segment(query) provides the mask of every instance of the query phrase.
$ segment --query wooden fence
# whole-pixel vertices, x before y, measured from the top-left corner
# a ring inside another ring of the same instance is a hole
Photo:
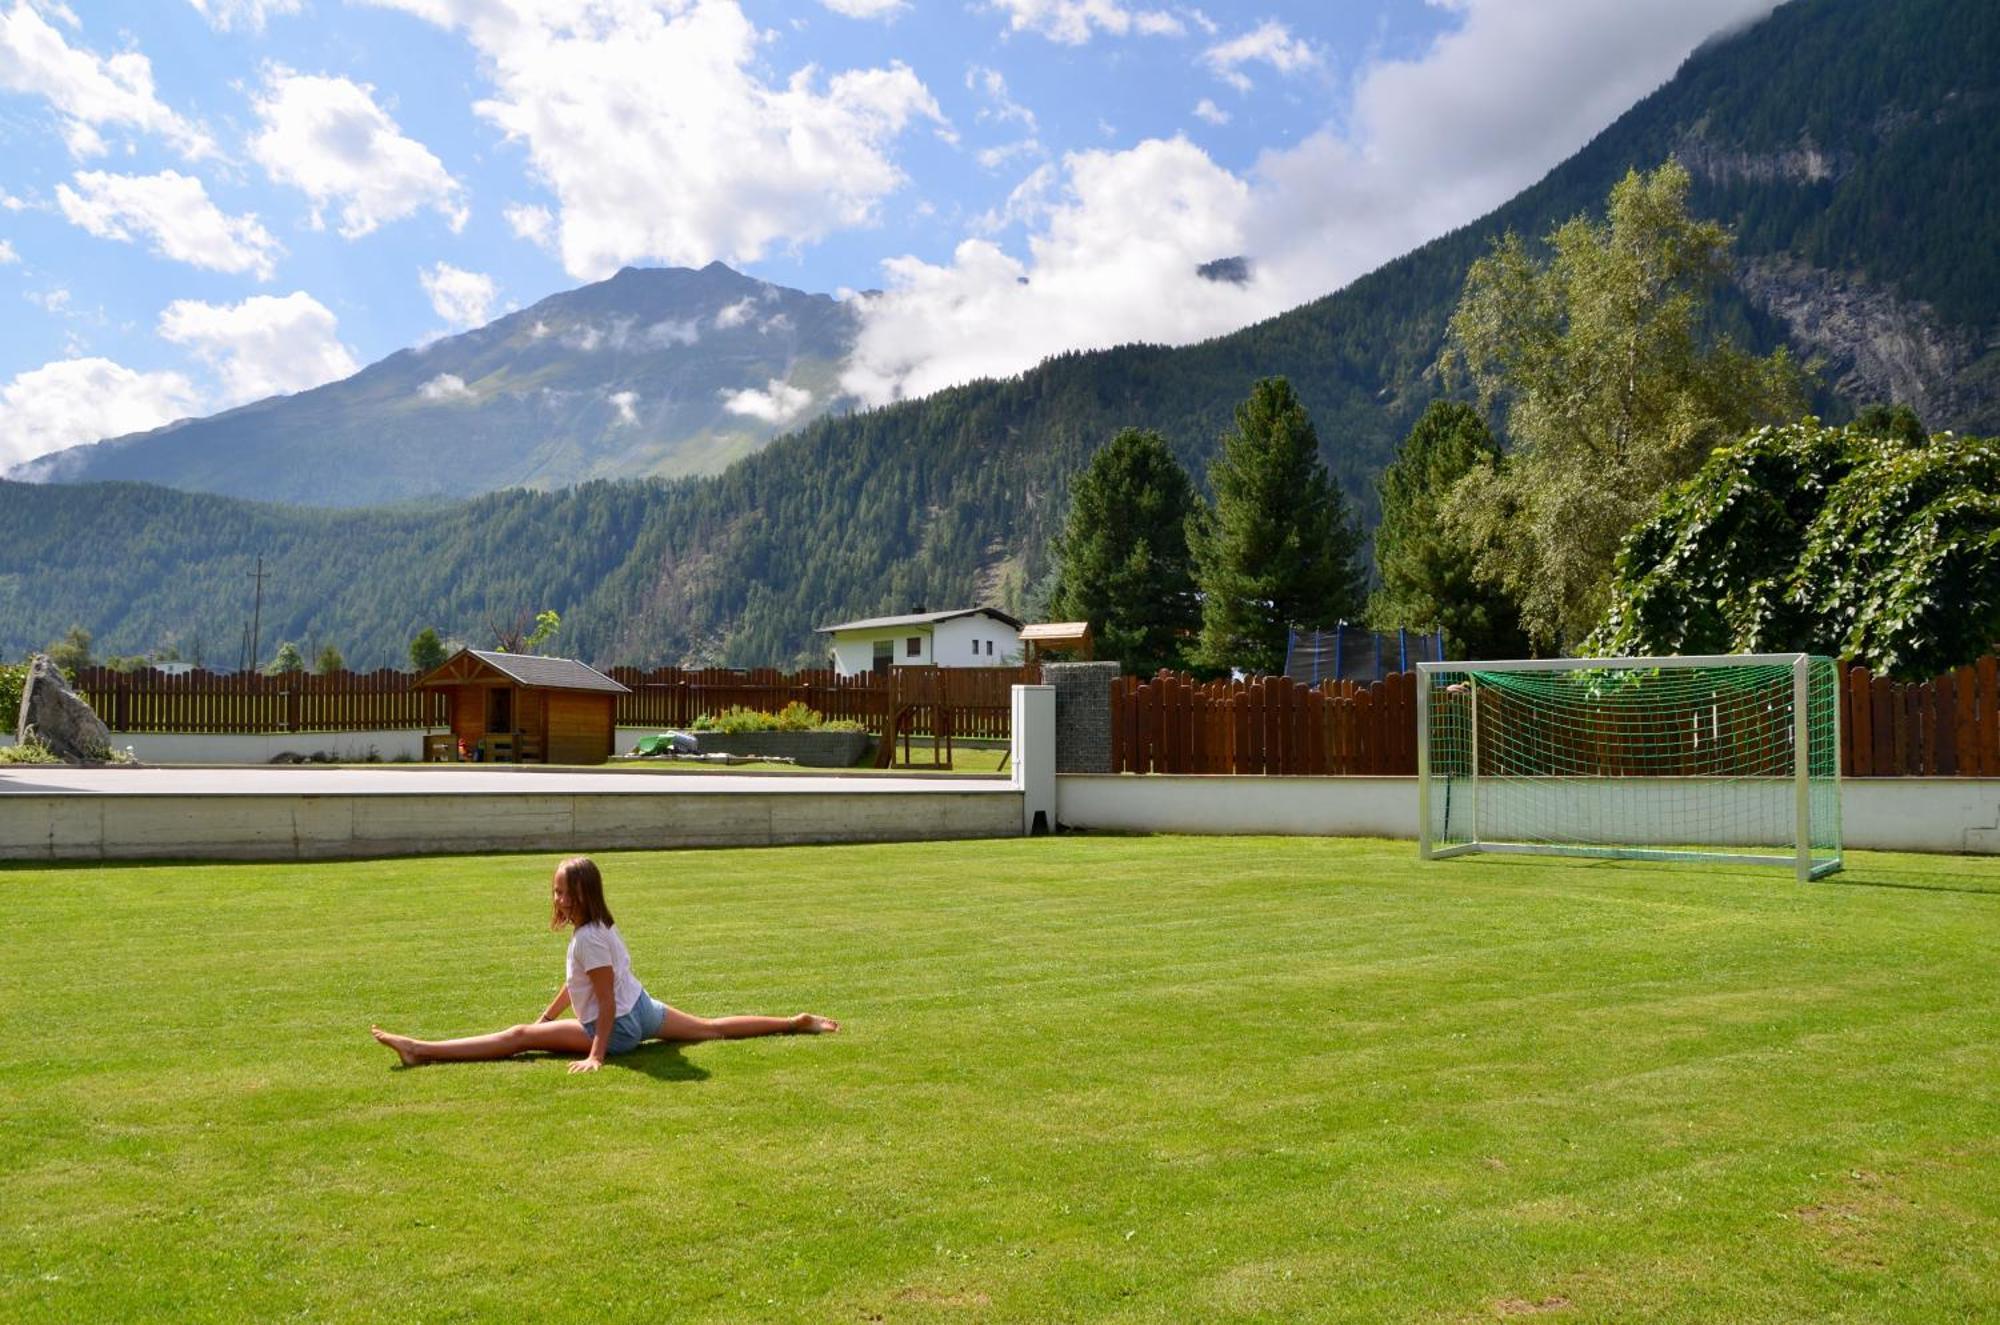
[[[1923,684],[1898,682],[1857,665],[1844,669],[1842,691],[1842,773],[1854,777],[1936,776],[2000,777],[2000,660],[1990,654]]]
[[[1415,673],[1397,673],[1365,687],[1342,681],[1309,687],[1280,676],[1200,683],[1185,675],[1164,673],[1153,678],[1120,677],[1113,689],[1113,767],[1120,772],[1407,775],[1415,773]],[[393,670],[286,675],[134,672],[89,668],[78,675],[78,688],[114,731],[216,734],[440,728],[448,721],[444,696],[412,689],[412,674]],[[908,668],[844,678],[830,671],[617,669],[609,673],[633,691],[620,699],[616,720],[623,726],[672,728],[734,706],[773,712],[796,700],[830,718],[856,720],[878,736],[906,707],[918,710],[917,730],[932,730],[937,707],[949,708],[956,738],[1007,738],[1012,685],[1039,679],[1032,668]],[[1941,776],[2000,777],[2000,659],[1991,654],[1925,683],[1899,682],[1856,665],[1841,669],[1842,774],[1854,777]]]
[[[343,671],[324,674],[293,673],[271,676],[247,672],[219,674],[198,670],[175,676],[148,671],[127,673],[99,667],[81,670],[76,687],[114,733],[254,734],[307,731],[385,730],[442,726],[447,722],[445,696],[412,688],[413,674],[387,669],[362,674]]]
[[[415,690],[413,674],[389,669],[366,673],[217,674],[199,670],[180,675],[87,668],[78,675],[77,688],[113,731],[136,733],[243,734],[430,728],[448,724],[448,700],[439,692]],[[617,724],[660,729],[689,726],[699,717],[738,706],[773,713],[798,700],[829,719],[854,719],[878,735],[904,706],[920,707],[918,730],[928,730],[931,705],[949,707],[956,737],[1007,739],[1011,728],[1011,686],[1036,678],[1021,668],[895,668],[888,674],[842,678],[824,668],[799,672],[615,668],[608,673],[633,692],[618,699]]]
[[[1416,773],[1415,673],[1397,673],[1367,687],[1327,682],[1311,688],[1278,676],[1200,683],[1184,675],[1164,673],[1154,678],[1120,678],[1113,691],[1113,769],[1123,772],[1313,775],[1408,775]],[[1926,683],[1900,682],[1855,665],[1840,668],[1841,769],[1845,777],[1950,776],[2000,778],[2000,658],[1988,655]],[[1608,755],[1604,766],[1614,774],[1625,771]]]
[[[1152,678],[1123,677],[1114,683],[1112,710],[1112,767],[1121,772],[1309,775],[1408,775],[1416,773],[1415,674],[1405,671],[1364,687],[1351,682],[1323,682],[1312,688],[1283,676],[1200,683],[1185,675],[1164,673]]]

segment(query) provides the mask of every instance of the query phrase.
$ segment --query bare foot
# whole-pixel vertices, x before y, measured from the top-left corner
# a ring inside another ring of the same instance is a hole
[[[820,1034],[833,1033],[839,1031],[839,1023],[832,1019],[807,1013],[801,1013],[791,1019],[791,1034]]]
[[[414,1042],[408,1037],[388,1033],[375,1025],[371,1030],[371,1035],[379,1042],[396,1052],[404,1067],[413,1067],[419,1065],[424,1061],[414,1049]]]

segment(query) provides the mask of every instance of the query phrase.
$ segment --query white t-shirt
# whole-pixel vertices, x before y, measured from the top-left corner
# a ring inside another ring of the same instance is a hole
[[[588,972],[608,965],[613,970],[615,1017],[630,1012],[644,989],[632,973],[628,950],[615,927],[593,922],[576,928],[568,946],[566,958],[566,983],[576,1017],[582,1023],[596,1020],[598,1013],[595,993]]]

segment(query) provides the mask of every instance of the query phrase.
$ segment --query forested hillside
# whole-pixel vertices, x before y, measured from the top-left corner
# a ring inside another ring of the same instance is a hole
[[[2000,155],[1993,111],[2000,94],[2000,10],[1982,0],[1793,0],[1760,25],[1698,51],[1675,78],[1542,181],[1482,221],[1431,243],[1330,296],[1211,343],[1061,356],[1014,380],[975,383],[882,410],[822,419],[709,480],[595,484],[557,495],[500,494],[435,511],[306,512],[130,487],[39,489],[0,484],[0,650],[37,645],[79,620],[117,652],[155,647],[167,630],[227,643],[210,657],[232,662],[256,551],[267,553],[266,636],[336,643],[356,664],[393,661],[418,625],[483,639],[486,622],[549,606],[565,614],[560,647],[599,661],[769,663],[819,656],[811,627],[844,617],[984,600],[1016,602],[1043,570],[1044,549],[1063,518],[1067,478],[1121,426],[1158,428],[1199,479],[1222,425],[1258,376],[1287,375],[1313,415],[1329,467],[1372,522],[1374,478],[1440,383],[1428,372],[1469,263],[1506,228],[1539,235],[1560,219],[1598,206],[1624,171],[1678,154],[1695,175],[1694,208],[1738,227],[1741,283],[1717,313],[1725,329],[1761,349],[1786,339],[1826,359],[1827,412],[1886,397],[1911,401],[1931,427],[2000,431],[2000,357],[1990,351],[2000,307]]]

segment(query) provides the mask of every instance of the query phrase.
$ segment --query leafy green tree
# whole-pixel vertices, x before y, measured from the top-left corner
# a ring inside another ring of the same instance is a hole
[[[1186,527],[1202,602],[1202,627],[1192,660],[1203,668],[1240,667],[1255,674],[1281,671],[1290,627],[1318,628],[1359,616],[1364,596],[1357,558],[1361,538],[1319,455],[1316,432],[1287,380],[1269,377],[1254,384],[1249,398],[1236,409],[1234,429],[1222,437],[1220,453],[1208,470],[1216,504],[1197,506]]]
[[[1832,430],[1810,421],[1761,430],[1717,452],[1692,479],[1665,495],[1655,516],[1636,530],[1620,555],[1607,619],[1589,647],[1619,654],[1805,651],[1851,658],[1909,679],[1924,679],[1981,655],[2000,637],[2000,441],[1937,434],[1918,447],[1860,426]]]
[[[303,672],[304,668],[303,656],[294,642],[285,640],[279,646],[271,661],[264,669],[265,674],[273,676]]]
[[[329,642],[321,648],[315,659],[313,670],[316,674],[326,675],[345,669],[344,660],[338,648]]]
[[[1920,447],[1928,443],[1928,432],[1915,412],[1908,405],[1873,403],[1859,410],[1850,426],[1853,431],[1865,436],[1901,441],[1905,446]]]
[[[434,627],[427,626],[411,640],[408,651],[409,658],[413,668],[420,675],[433,670],[443,664],[448,655],[444,644]]]
[[[1375,533],[1374,550],[1379,586],[1368,607],[1369,622],[1378,630],[1443,628],[1455,656],[1478,658],[1519,657],[1529,648],[1515,605],[1503,591],[1473,575],[1473,552],[1441,522],[1440,512],[1453,487],[1476,465],[1498,465],[1501,450],[1478,411],[1463,402],[1432,401],[1380,479],[1381,519]]]
[[[1804,373],[1783,348],[1759,359],[1706,329],[1715,289],[1729,271],[1731,238],[1722,225],[1694,219],[1687,210],[1688,173],[1671,159],[1651,174],[1629,173],[1612,189],[1605,221],[1578,216],[1550,233],[1546,260],[1511,231],[1471,268],[1451,323],[1442,367],[1469,377],[1486,409],[1504,402],[1513,451],[1504,463],[1481,462],[1455,487],[1445,513],[1456,534],[1476,550],[1478,574],[1517,600],[1528,635],[1544,648],[1579,641],[1603,618],[1614,556],[1627,533],[1652,511],[1661,491],[1693,474],[1714,447],[1756,425],[1799,415],[1805,404]]]
[[[93,639],[91,632],[79,624],[73,624],[61,639],[48,645],[44,651],[54,665],[72,680],[78,672],[93,665],[92,647]]]
[[[1159,433],[1126,428],[1097,452],[1073,486],[1067,526],[1054,545],[1058,579],[1047,606],[1050,620],[1085,620],[1092,624],[1100,656],[1117,659],[1128,674],[1144,676],[1181,665],[1183,644],[1201,622],[1185,528],[1197,501],[1188,476]]]

